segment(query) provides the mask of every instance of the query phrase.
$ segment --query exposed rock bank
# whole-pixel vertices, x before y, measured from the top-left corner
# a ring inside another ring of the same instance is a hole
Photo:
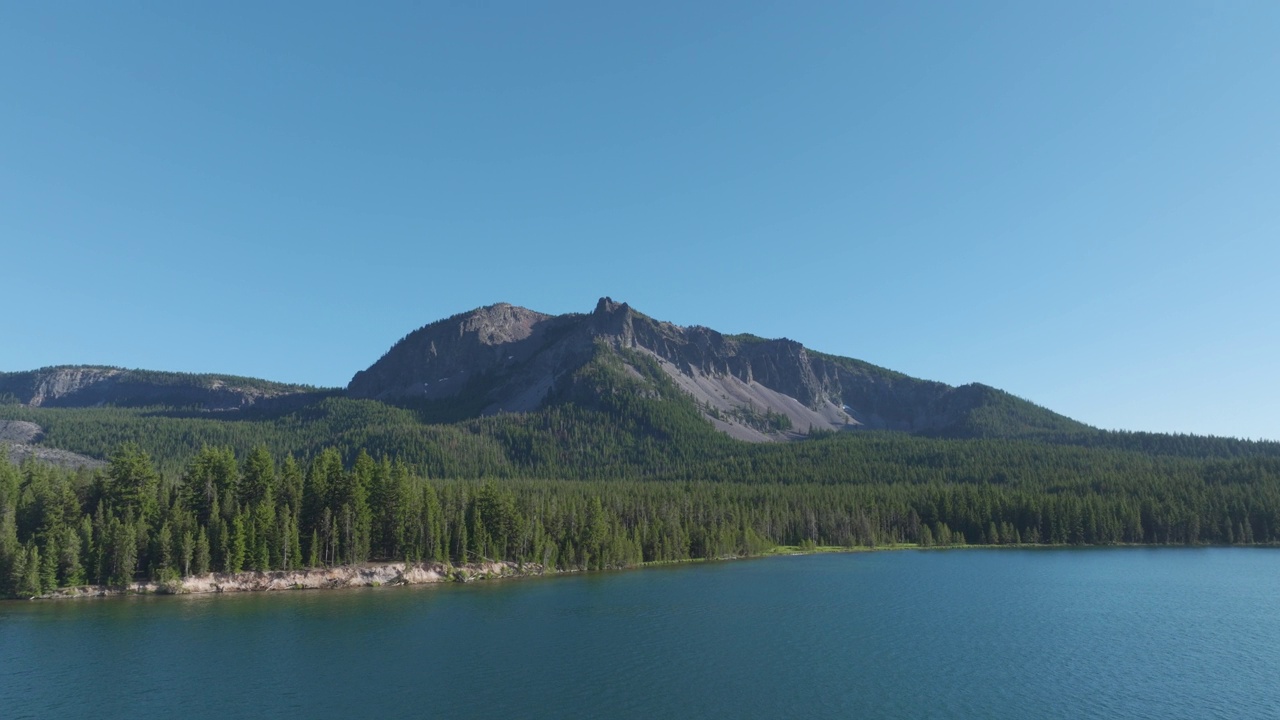
[[[135,583],[126,587],[90,586],[64,588],[38,597],[44,599],[90,597],[130,594],[184,594],[368,587],[388,585],[410,585],[449,582],[466,582],[477,580],[542,574],[544,569],[541,565],[494,562],[454,566],[440,563],[412,563],[394,562],[388,563],[285,571],[245,572],[230,574],[215,573],[187,577],[179,581]]]

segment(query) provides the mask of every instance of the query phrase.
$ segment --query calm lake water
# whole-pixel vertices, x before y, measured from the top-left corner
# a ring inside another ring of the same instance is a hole
[[[625,572],[459,585],[271,594],[0,603],[0,717],[306,717],[939,718],[1280,718],[1280,551],[1257,549],[1103,549],[897,552],[779,558],[667,567]]]

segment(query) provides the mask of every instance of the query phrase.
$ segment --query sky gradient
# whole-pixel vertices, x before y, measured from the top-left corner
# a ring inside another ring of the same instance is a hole
[[[502,300],[550,313],[587,312],[605,294],[662,320],[799,340],[808,346],[951,384],[986,382],[1098,427],[1280,439],[1280,322],[1280,2],[1134,2],[1117,3],[643,3],[619,8],[602,3],[262,4],[14,3],[0,9],[0,284],[9,310],[0,316],[0,372],[80,363],[242,375],[341,386],[410,330],[445,316]]]

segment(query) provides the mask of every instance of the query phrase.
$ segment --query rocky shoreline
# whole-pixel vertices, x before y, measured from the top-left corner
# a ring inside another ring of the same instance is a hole
[[[251,571],[231,574],[213,573],[162,582],[139,582],[124,586],[82,586],[59,589],[31,599],[63,599],[142,594],[191,594],[369,587],[389,585],[411,585],[450,582],[467,582],[486,579],[540,575],[545,572],[542,566],[530,563],[520,564],[497,561],[462,565],[396,562],[282,571]]]

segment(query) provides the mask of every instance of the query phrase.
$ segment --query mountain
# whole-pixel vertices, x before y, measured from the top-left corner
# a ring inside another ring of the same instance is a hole
[[[789,339],[768,340],[750,335],[727,335],[702,326],[683,327],[651,318],[606,296],[590,314],[550,315],[503,303],[484,307],[424,326],[399,341],[371,367],[356,374],[347,387],[348,396],[392,402],[446,403],[465,416],[534,411],[568,398],[590,406],[597,398],[577,385],[581,370],[604,355],[615,357],[633,381],[632,391],[657,396],[660,390],[638,364],[650,363],[693,401],[710,424],[734,438],[753,441],[796,439],[814,432],[883,429],[944,436],[1008,436],[1088,430],[1086,426],[992,387],[976,384],[957,387],[911,377],[861,361],[815,352]]]
[[[1280,460],[1280,444],[1189,436],[1100,431],[984,384],[950,385],[921,380],[858,360],[813,351],[792,340],[726,334],[701,326],[684,327],[654,319],[605,297],[588,313],[551,315],[507,304],[487,306],[426,325],[406,336],[341,389],[325,389],[224,375],[199,375],[89,366],[62,366],[27,372],[0,373],[0,422],[10,421],[0,438],[11,459],[32,456],[68,466],[93,466],[129,444],[142,448],[167,473],[180,474],[203,446],[230,448],[241,454],[262,446],[276,457],[308,458],[334,448],[350,463],[361,451],[410,463],[432,477],[704,480],[783,479],[787,482],[860,482],[898,477],[918,480],[1046,477],[1063,469],[1103,467],[1148,474],[1151,463]]]
[[[312,392],[315,388],[226,375],[161,372],[101,366],[55,366],[32,371],[0,373],[0,400],[32,407],[89,407],[107,405],[125,407],[159,406],[195,408],[210,411],[239,410],[267,399]]]

